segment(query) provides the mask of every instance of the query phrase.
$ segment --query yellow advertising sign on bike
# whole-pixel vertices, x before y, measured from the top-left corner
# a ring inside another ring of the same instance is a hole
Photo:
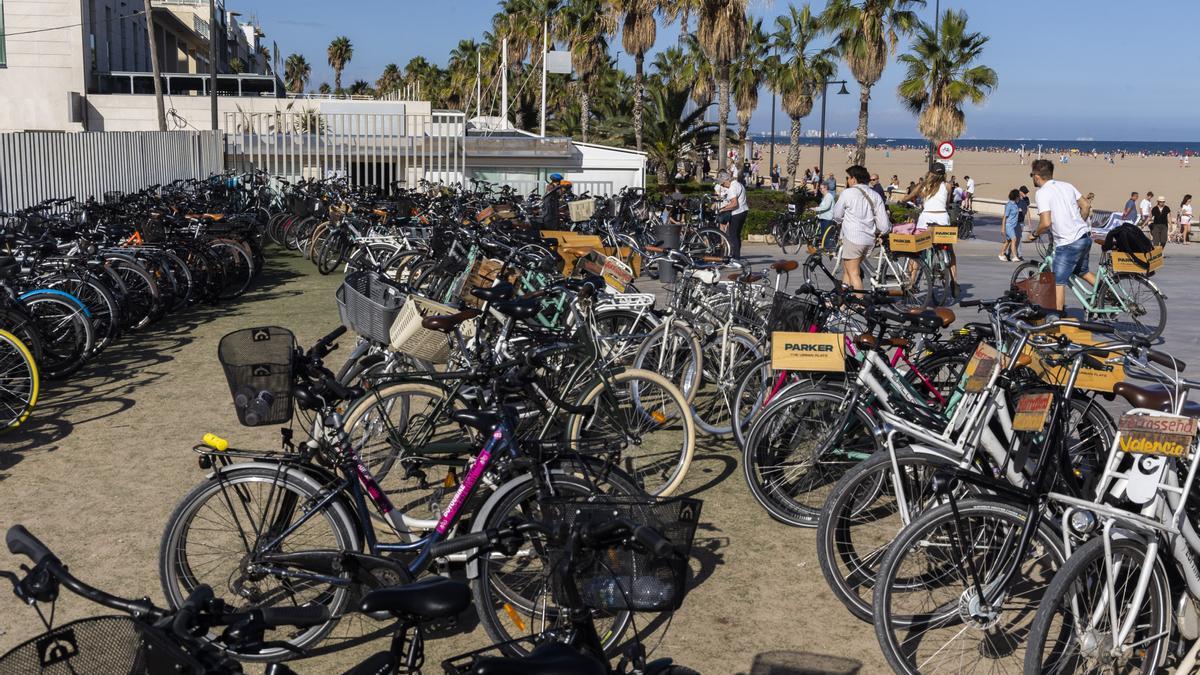
[[[771,351],[772,369],[779,370],[841,372],[845,371],[845,335],[840,333],[821,333],[776,331],[771,333]]]

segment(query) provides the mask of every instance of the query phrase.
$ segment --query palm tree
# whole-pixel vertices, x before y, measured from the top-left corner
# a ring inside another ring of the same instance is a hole
[[[895,50],[899,36],[911,33],[919,21],[912,8],[925,5],[925,0],[831,0],[822,17],[822,21],[836,36],[835,41],[838,51],[847,64],[861,88],[859,117],[856,135],[857,148],[855,156],[855,164],[864,164],[867,144],[870,90],[880,79],[890,54]]]
[[[496,42],[507,40],[506,48],[510,73],[510,81],[519,82],[525,59],[536,51],[536,45],[541,45],[543,22],[557,4],[557,0],[501,0],[501,11],[493,17],[493,26]],[[516,95],[526,100],[515,102],[515,124],[519,129],[525,126],[524,112],[532,98],[532,87],[521,87],[516,90]]]
[[[703,0],[664,0],[663,7],[665,18],[669,21],[679,21],[679,32],[678,43],[683,44],[690,34],[689,29],[690,20]]]
[[[712,101],[715,84],[715,70],[712,62],[708,57],[696,36],[689,34],[685,39],[684,43],[686,67],[683,72],[684,81],[690,89],[690,98],[697,106],[701,106],[706,110]],[[709,147],[697,145],[691,149],[697,180],[702,180],[704,176],[703,163],[699,155],[701,148]]]
[[[455,103],[463,109],[467,110],[469,101],[473,98],[477,73],[477,56],[482,60],[482,46],[473,39],[460,40],[456,47],[450,53],[448,63],[450,93]]]
[[[611,14],[602,11],[601,0],[571,0],[553,16],[555,39],[566,43],[569,49],[580,101],[580,133],[582,142],[588,142],[591,112],[590,107],[594,84],[593,75],[609,61],[607,37],[613,30],[610,20]]]
[[[802,8],[790,7],[788,13],[776,19],[776,29],[771,38],[777,54],[768,59],[768,81],[771,87],[781,98],[782,107],[791,120],[790,144],[786,161],[786,172],[794,186],[798,168],[801,120],[811,113],[815,98],[821,90],[823,82],[833,76],[836,71],[832,49],[813,49],[813,43],[823,30],[820,19],[812,13],[810,6],[806,4]]]
[[[758,103],[758,92],[765,79],[767,65],[766,61],[769,44],[768,36],[764,33],[761,18],[752,24],[748,33],[745,52],[739,59],[733,71],[733,97],[736,105],[739,128],[739,146],[744,157],[750,121]]]
[[[718,92],[718,169],[725,169],[727,161],[727,122],[730,106],[730,75],[732,61],[740,56],[743,50],[747,33],[746,0],[703,0],[699,8],[698,17],[697,36],[715,70]]]
[[[646,123],[644,129],[645,149],[654,168],[659,186],[675,187],[674,177],[677,163],[688,150],[696,146],[709,144],[716,131],[716,124],[704,121],[706,106],[696,106],[687,113],[689,95],[687,91],[654,84],[649,89]]]
[[[259,45],[257,52],[258,56],[261,57],[262,61],[265,65],[265,74],[273,74],[273,65],[271,61],[271,53],[266,45]]]
[[[374,96],[375,92],[367,81],[363,80],[356,80],[350,86],[346,93],[351,96]]]
[[[328,64],[334,69],[335,77],[335,93],[342,94],[341,78],[342,72],[345,67],[353,58],[353,45],[347,36],[339,36],[332,41],[327,49]]]
[[[229,62],[230,71],[236,74],[244,73],[246,70],[246,65],[244,61],[238,57],[234,57]]]
[[[284,78],[288,91],[299,94],[303,92],[307,86],[311,73],[311,67],[303,55],[293,53],[286,58],[285,65],[285,71]]]
[[[662,5],[662,0],[609,0],[611,10],[618,18],[621,25],[622,45],[626,53],[634,57],[635,73],[633,104],[633,122],[636,150],[642,151],[643,103],[645,82],[644,73],[645,54],[655,44],[657,33],[657,21],[655,15]]]
[[[906,76],[897,89],[901,99],[918,117],[918,130],[932,142],[960,137],[965,130],[965,115],[962,106],[968,101],[978,106],[998,85],[998,77],[993,69],[977,63],[989,38],[979,33],[967,32],[967,14],[962,11],[947,10],[942,17],[939,33],[923,21],[918,27],[912,53],[902,55],[898,60],[907,66]]]
[[[671,46],[657,53],[652,64],[653,71],[649,79],[653,85],[663,86],[687,92],[689,83],[687,72],[690,65],[686,53],[681,46]]]
[[[328,95],[332,92],[332,88],[327,82],[323,82],[318,88],[318,93],[324,95]]]
[[[394,62],[386,65],[376,83],[376,88],[380,96],[386,95],[398,89],[402,78],[399,67]]]

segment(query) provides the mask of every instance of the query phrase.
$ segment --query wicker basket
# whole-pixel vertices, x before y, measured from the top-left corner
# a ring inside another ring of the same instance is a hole
[[[389,331],[391,349],[430,363],[445,363],[448,359],[450,348],[450,340],[448,334],[424,328],[422,322],[425,317],[456,313],[456,308],[416,295],[409,295],[396,317]],[[459,331],[464,338],[473,337],[475,330],[474,321],[460,324]]]
[[[475,263],[464,285],[460,296],[466,305],[473,308],[478,308],[482,307],[482,301],[473,295],[471,291],[476,288],[487,288],[492,287],[504,266],[502,261],[494,259],[479,259]],[[519,273],[514,270],[510,270],[507,279],[510,283],[514,282]]]

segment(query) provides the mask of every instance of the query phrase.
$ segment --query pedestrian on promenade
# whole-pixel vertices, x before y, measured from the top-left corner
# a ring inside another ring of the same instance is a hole
[[[780,182],[781,174],[779,165],[777,164],[771,168],[770,177],[772,189],[778,191],[780,188]]]
[[[718,182],[724,189],[724,200],[718,210],[719,214],[728,214],[730,221],[722,226],[730,243],[730,256],[734,258],[740,257],[741,236],[741,229],[747,218],[749,209],[745,187],[727,171],[723,171],[718,174]]]
[[[887,196],[889,200],[892,198],[893,194],[899,191],[899,180],[898,175],[893,175],[889,184],[887,188]]]
[[[871,174],[870,181],[870,186],[886,203],[887,199],[882,185],[877,174]]]
[[[963,207],[969,210],[969,209],[973,208],[973,198],[976,187],[975,181],[969,176],[965,176],[965,181],[966,183],[964,192]]]
[[[1056,287],[1056,306],[1059,311],[1063,310],[1065,299],[1065,289],[1073,275],[1079,275],[1090,284],[1095,284],[1095,277],[1088,269],[1089,257],[1092,243],[1086,218],[1090,215],[1090,206],[1075,187],[1067,182],[1054,180],[1054,163],[1045,159],[1038,159],[1031,164],[1031,177],[1037,190],[1037,198],[1039,209],[1039,225],[1031,236],[1031,240],[1048,232],[1052,234],[1055,246],[1053,265]]]
[[[937,163],[930,165],[929,170],[919,183],[915,184],[902,201],[920,202],[922,210],[916,221],[916,231],[920,232],[935,226],[948,226],[950,222],[947,200],[949,195],[949,189],[944,165]],[[952,284],[951,291],[956,297],[959,292],[957,280],[957,263],[953,247],[949,247],[950,267]]]
[[[1192,196],[1188,194],[1184,196],[1180,206],[1177,219],[1179,227],[1179,243],[1187,246],[1189,237],[1193,213],[1193,208],[1190,203]]]
[[[1152,200],[1155,194],[1151,191],[1148,191],[1145,198],[1139,202],[1139,218],[1138,225],[1142,227],[1148,227],[1151,216],[1151,209],[1153,205]]]
[[[1005,205],[1003,215],[1003,230],[1004,240],[1001,252],[998,258],[1007,262],[1012,262],[1015,256],[1014,249],[1014,240],[1018,240],[1020,235],[1019,228],[1019,205],[1020,193],[1018,189],[1012,189],[1008,196],[1008,200]]]
[[[825,241],[825,234],[829,228],[833,226],[833,209],[835,200],[827,185],[821,183],[818,188],[821,199],[817,205],[811,208],[816,216],[820,224],[820,241]]]
[[[1138,223],[1138,203],[1139,193],[1135,191],[1131,193],[1130,197],[1127,201],[1122,212],[1121,220],[1124,222]]]
[[[830,191],[836,198],[837,194],[837,185],[835,176],[833,173],[829,173],[825,180],[825,183],[828,187]]]
[[[846,187],[833,207],[833,219],[841,224],[841,245],[843,270],[842,283],[862,291],[861,261],[869,255],[880,235],[885,234],[891,229],[885,202],[875,192],[865,187],[871,175],[862,165],[852,165],[846,169]]]
[[[1168,241],[1168,233],[1169,227],[1172,221],[1170,207],[1166,205],[1164,196],[1158,196],[1156,205],[1151,210],[1150,233],[1153,246],[1165,246]]]
[[[1020,195],[1018,201],[1018,223],[1017,236],[1014,240],[1012,253],[1017,262],[1023,262],[1023,258],[1020,253],[1021,234],[1023,234],[1027,222],[1030,205],[1029,190],[1027,186],[1021,185],[1018,190]]]

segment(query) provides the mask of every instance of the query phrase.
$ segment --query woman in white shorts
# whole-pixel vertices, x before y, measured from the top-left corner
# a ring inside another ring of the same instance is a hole
[[[942,164],[933,164],[928,172],[905,197],[904,201],[914,201],[919,196],[923,201],[923,208],[916,221],[916,231],[920,232],[935,226],[948,226],[950,223],[947,206],[949,191],[946,179],[945,168]],[[959,293],[957,278],[957,270],[956,257],[953,246],[948,246],[952,286],[951,293],[956,297]]]
[[[1179,228],[1179,243],[1186,245],[1188,241],[1193,213],[1193,208],[1190,203],[1192,196],[1187,193],[1184,197],[1179,208],[1177,219]]]

